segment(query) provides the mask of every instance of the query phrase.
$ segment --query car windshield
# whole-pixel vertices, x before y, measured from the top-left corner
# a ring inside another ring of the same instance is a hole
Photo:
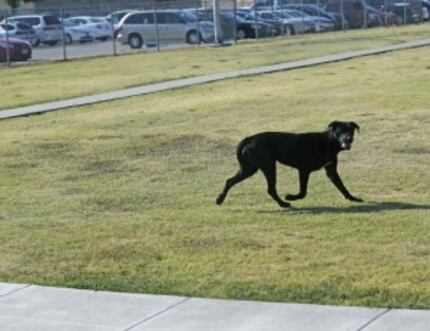
[[[195,15],[189,12],[185,12],[185,11],[180,13],[180,16],[186,20],[184,21],[191,22],[197,22],[197,19]]]
[[[9,31],[14,30],[14,26],[10,24],[0,24],[0,26],[3,30],[7,30]]]
[[[291,18],[292,16],[285,12],[278,12],[275,14],[279,17],[284,18]]]
[[[275,17],[272,13],[262,12],[264,13],[260,13],[260,16],[265,19],[275,19],[278,17]]]
[[[78,25],[78,24],[72,21],[66,20],[64,22],[64,26],[69,27],[79,26]]]
[[[18,17],[20,18],[16,18],[15,21],[23,22],[31,25],[32,26],[36,26],[40,24],[40,19],[37,17]]]
[[[32,29],[32,28],[29,24],[22,22],[18,22],[17,25],[18,28],[21,29],[25,30]]]
[[[98,18],[90,18],[90,22],[95,23],[100,23],[105,21],[105,20]]]
[[[301,17],[305,16],[301,13],[296,11],[291,11],[287,13],[294,17]]]
[[[44,16],[44,20],[47,25],[59,25],[61,24],[59,20],[56,16]]]

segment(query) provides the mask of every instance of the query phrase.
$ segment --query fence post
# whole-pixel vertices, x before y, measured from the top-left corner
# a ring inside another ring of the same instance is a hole
[[[305,14],[304,11],[304,4],[303,0],[300,0],[300,6],[302,17],[301,24],[301,28],[303,34],[305,32],[304,25]]]
[[[367,28],[368,26],[367,13],[367,9],[365,5],[365,1],[363,0],[362,1],[362,3],[361,1],[363,8],[363,28]]]
[[[233,0],[234,6],[234,43],[237,44],[237,15],[236,17],[237,11],[237,0]]]
[[[160,50],[160,45],[159,30],[157,16],[157,2],[154,2],[153,10],[154,22],[155,30],[156,34],[156,38],[157,52],[161,51]]]
[[[112,40],[113,52],[114,56],[116,56],[118,55],[117,50],[117,46],[116,42],[117,36],[117,31],[115,31],[114,20],[113,15],[112,17],[113,10],[112,6],[110,9],[111,15],[111,20],[110,20],[112,32]]]
[[[8,12],[6,9],[6,16],[5,20],[6,26],[6,62],[8,67],[10,67],[11,63],[11,57],[9,45],[9,31],[7,27],[8,25]]]
[[[64,12],[62,7],[60,10],[60,14],[62,26],[62,35],[63,53],[63,60],[66,61],[67,61],[67,57],[66,40],[65,28],[64,17]]]
[[[318,24],[320,28],[320,31],[318,32],[321,32],[321,14],[320,9],[321,11],[320,6],[320,0],[317,0],[318,14]]]
[[[258,40],[259,38],[257,18],[257,0],[254,0],[254,16],[255,32],[255,39]]]
[[[196,25],[198,37],[198,43],[200,46],[202,41],[201,39],[200,28],[200,24],[198,12],[198,4],[197,0],[195,0],[194,3],[195,11],[196,21]]]
[[[342,29],[345,33],[345,24],[344,9],[344,4],[343,0],[341,0],[341,8],[342,24]]]
[[[214,21],[215,33],[215,43],[220,44],[222,44],[223,40],[220,18],[220,14],[219,16],[220,10],[220,5],[219,1],[221,0],[212,0],[213,10]]]

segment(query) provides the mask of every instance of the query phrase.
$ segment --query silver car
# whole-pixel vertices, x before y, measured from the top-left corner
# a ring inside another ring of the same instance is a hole
[[[204,22],[198,21],[196,17],[190,12],[178,10],[161,10],[159,11],[142,11],[130,13],[124,16],[120,22],[118,38],[122,43],[130,45],[131,48],[140,48],[144,45],[155,44],[157,40],[164,41],[177,41],[186,42],[192,44],[196,44],[200,41],[207,42],[211,42],[214,38],[214,26],[212,22]]]
[[[25,23],[21,22],[16,23],[8,21],[8,23],[0,23],[0,37],[7,37],[20,39],[28,41],[33,45],[37,42],[37,36],[35,30],[29,25]]]
[[[50,15],[25,15],[21,16],[14,16],[8,18],[8,22],[23,22],[31,25],[36,32],[37,39],[34,45],[36,46],[42,43],[47,44],[53,46],[62,40],[62,25],[60,21],[56,16]]]

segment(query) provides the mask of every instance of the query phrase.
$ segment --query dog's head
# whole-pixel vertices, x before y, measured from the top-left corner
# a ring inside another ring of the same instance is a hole
[[[355,130],[359,131],[360,128],[358,124],[354,122],[343,122],[335,121],[330,123],[328,127],[332,137],[338,144],[341,150],[350,150],[353,141],[354,135]]]

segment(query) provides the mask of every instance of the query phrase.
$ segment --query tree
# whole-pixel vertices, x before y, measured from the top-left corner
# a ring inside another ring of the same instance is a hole
[[[7,0],[7,4],[12,8],[14,9],[18,7],[20,0]]]
[[[11,8],[16,9],[19,5],[21,1],[22,0],[7,0],[7,3]],[[40,0],[24,0],[22,1],[26,3],[31,2],[36,2]]]

